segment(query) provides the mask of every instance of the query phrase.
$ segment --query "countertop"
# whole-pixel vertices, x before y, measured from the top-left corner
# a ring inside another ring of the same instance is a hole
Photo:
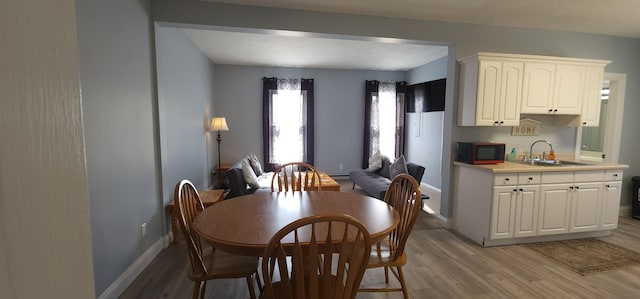
[[[508,173],[531,172],[560,172],[575,171],[598,170],[609,170],[624,169],[628,168],[628,165],[611,163],[594,162],[590,161],[581,163],[587,163],[590,165],[577,165],[555,166],[544,166],[528,165],[515,162],[511,162],[505,161],[504,163],[483,165],[475,165],[459,162],[454,162],[454,166],[469,167],[495,173]],[[578,163],[582,161],[574,161]]]

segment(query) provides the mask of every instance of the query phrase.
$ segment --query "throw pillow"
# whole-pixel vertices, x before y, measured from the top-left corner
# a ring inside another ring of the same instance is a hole
[[[404,156],[399,156],[389,167],[389,175],[392,180],[395,176],[396,176],[403,173],[408,173]]]
[[[257,177],[249,162],[249,159],[243,159],[242,164],[242,169],[243,177],[244,179],[251,188],[259,188],[260,186],[258,182]]]
[[[382,157],[379,151],[377,151],[373,153],[368,162],[369,166],[367,169],[369,171],[375,171],[381,168],[382,166]]]
[[[256,176],[261,176],[264,172],[261,164],[258,158],[254,153],[250,154],[250,158],[249,160],[251,167],[253,170]]]
[[[386,156],[382,156],[382,167],[378,170],[375,172],[384,177],[391,179],[389,169],[391,163],[389,158]]]

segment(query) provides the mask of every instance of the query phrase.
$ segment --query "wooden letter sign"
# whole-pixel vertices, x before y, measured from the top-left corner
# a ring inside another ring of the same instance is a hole
[[[541,122],[529,118],[525,118],[520,120],[520,125],[518,126],[513,126],[512,129],[512,136],[535,136],[539,135],[539,131]]]

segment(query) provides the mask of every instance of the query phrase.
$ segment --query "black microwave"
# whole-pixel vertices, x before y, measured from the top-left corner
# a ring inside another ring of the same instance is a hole
[[[505,143],[472,142],[457,142],[457,157],[456,161],[471,164],[491,164],[504,163],[505,153]]]

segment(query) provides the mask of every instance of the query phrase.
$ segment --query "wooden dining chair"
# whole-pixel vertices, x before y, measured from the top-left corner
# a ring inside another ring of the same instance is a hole
[[[262,276],[264,280],[264,297],[270,299],[302,299],[306,298],[327,299],[355,298],[359,286],[365,271],[371,250],[371,241],[369,233],[364,225],[359,221],[351,216],[342,214],[316,215],[297,220],[289,224],[276,233],[270,240],[262,256]]]
[[[258,283],[259,289],[263,287],[257,275],[258,265],[258,257],[241,256],[215,249],[210,246],[203,246],[200,237],[192,228],[192,224],[197,214],[205,209],[196,189],[190,181],[186,180],[182,180],[176,185],[174,193],[174,199],[178,204],[180,225],[186,242],[191,268],[189,275],[190,279],[195,282],[192,298],[204,298],[206,287],[206,281],[214,279],[246,278],[251,299],[256,298],[254,287],[254,279]]]
[[[282,191],[319,191],[322,189],[320,176],[315,167],[310,164],[303,162],[292,162],[278,166],[275,171],[272,178],[271,187],[271,192]]]
[[[419,184],[410,174],[401,174],[394,177],[387,190],[385,196],[384,201],[396,209],[401,217],[398,225],[389,235],[384,241],[374,245],[367,267],[367,269],[383,267],[385,272],[385,281],[388,287],[382,288],[363,288],[358,291],[365,292],[387,292],[402,291],[404,298],[408,298],[408,294],[403,272],[402,268],[407,262],[407,256],[404,250],[406,242],[415,223],[420,210],[421,200],[421,193]],[[401,288],[393,288],[389,287],[389,268],[400,283]]]

